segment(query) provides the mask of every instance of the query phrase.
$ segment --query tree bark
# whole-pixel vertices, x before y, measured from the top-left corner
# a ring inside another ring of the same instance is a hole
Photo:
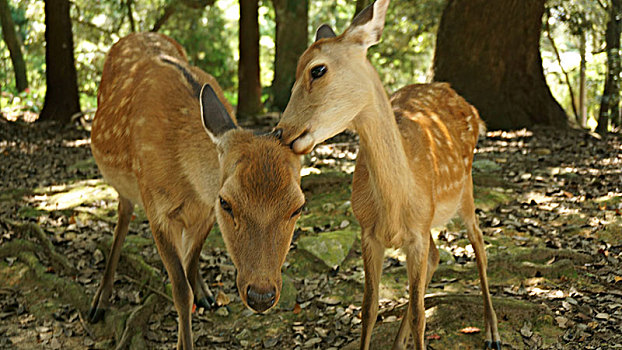
[[[70,122],[72,116],[80,111],[76,72],[73,53],[73,42],[70,15],[70,4],[68,0],[45,0],[45,22],[46,28],[45,32],[46,48],[46,73],[47,87],[44,105],[38,121],[47,121],[52,120],[64,123]]]
[[[605,39],[606,41],[607,63],[607,73],[599,112],[598,125],[596,131],[601,134],[605,134],[608,130],[609,122],[614,126],[618,126],[622,125],[622,118],[620,115],[620,76],[621,70],[620,45],[620,41],[622,29],[622,0],[612,0],[608,9],[609,15],[609,20],[607,24]]]
[[[272,83],[273,105],[281,111],[283,111],[288,103],[295,77],[298,58],[304,51],[307,47],[308,25],[308,10],[309,4],[308,0],[273,0],[273,4],[275,9],[276,19],[275,76]]]
[[[238,99],[237,114],[244,119],[255,116],[262,112],[261,91],[259,57],[259,49],[258,0],[240,0],[239,49],[238,80]]]
[[[7,0],[0,0],[0,21],[2,28],[3,38],[9,51],[13,66],[15,75],[15,82],[17,91],[20,92],[24,90],[28,87],[28,82],[27,78],[26,67],[21,48],[22,46],[21,41],[15,30],[15,24],[12,17],[9,5]]]
[[[435,80],[450,82],[454,88],[458,92],[477,108],[490,129],[509,129],[527,127],[537,124],[567,126],[566,114],[551,94],[545,80],[539,48],[539,44],[545,0],[449,0],[442,16],[438,32],[433,68]]]

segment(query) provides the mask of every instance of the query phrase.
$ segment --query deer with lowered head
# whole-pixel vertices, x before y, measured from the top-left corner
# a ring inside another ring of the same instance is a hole
[[[103,176],[119,193],[118,220],[104,275],[92,302],[89,318],[92,323],[100,320],[109,304],[115,272],[134,206],[138,204],[145,208],[156,245],[171,282],[174,304],[178,314],[178,349],[192,350],[191,315],[193,304],[209,307],[211,294],[199,271],[199,256],[206,237],[217,219],[228,251],[237,269],[237,287],[242,301],[255,312],[264,312],[276,304],[279,299],[282,284],[281,271],[304,200],[300,185],[300,158],[279,141],[279,134],[258,135],[238,127],[231,108],[214,78],[196,67],[190,66],[182,47],[172,39],[160,34],[144,33],[128,35],[113,46],[107,56],[98,93],[98,109],[92,124],[92,152]]]
[[[487,262],[483,238],[475,212],[471,171],[474,149],[479,135],[485,127],[476,110],[445,83],[437,83],[406,86],[388,97],[374,68],[366,57],[367,49],[380,41],[389,0],[378,0],[358,15],[344,33],[338,36],[325,24],[316,32],[316,40],[300,57],[290,100],[277,127],[283,134],[283,140],[298,154],[310,153],[314,146],[350,127],[356,130],[360,137],[360,147],[352,183],[352,208],[362,228],[362,252],[365,274],[362,322],[361,349],[368,349],[378,310],[379,285],[385,247],[401,248],[405,252],[409,284],[409,303],[393,346],[394,349],[404,349],[411,332],[417,349],[424,349],[425,314],[424,303],[425,290],[439,262],[439,254],[431,235],[430,228],[445,223],[457,213],[464,223],[475,252],[484,302],[486,348],[500,349],[500,341],[496,316],[491,300],[486,272]]]

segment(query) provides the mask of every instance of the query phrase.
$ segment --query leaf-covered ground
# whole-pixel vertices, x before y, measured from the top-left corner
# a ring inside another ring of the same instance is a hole
[[[489,259],[488,271],[504,349],[622,349],[622,140],[619,136],[601,140],[582,132],[538,129],[532,131],[490,132],[479,144],[474,165],[476,201]],[[91,325],[85,320],[89,304],[102,275],[116,219],[115,191],[102,182],[89,150],[89,133],[81,128],[0,121],[0,349],[111,349],[121,344],[137,349],[171,349],[176,345],[176,314],[170,298],[170,285],[152,240],[145,215],[139,210],[134,216],[116,277],[112,305],[103,322]],[[243,307],[234,285],[235,273],[217,229],[209,234],[201,259],[201,272],[223,306],[212,312],[198,308],[192,316],[196,348],[211,349],[270,348],[279,349],[358,349],[363,281],[359,228],[349,204],[351,175],[357,150],[356,137],[346,133],[306,156],[302,185],[308,199],[284,268],[284,292],[278,307],[265,315],[254,314]],[[473,251],[458,220],[433,231],[442,259],[426,296],[428,346],[432,349],[481,349],[483,321],[481,299]],[[407,296],[407,278],[402,253],[388,249],[382,278],[380,315],[372,340],[374,349],[388,348],[398,328]]]

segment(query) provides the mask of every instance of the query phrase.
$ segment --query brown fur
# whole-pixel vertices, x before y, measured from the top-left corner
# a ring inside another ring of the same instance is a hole
[[[275,305],[281,289],[280,270],[289,246],[297,217],[291,214],[305,202],[300,187],[300,159],[272,136],[254,136],[252,132],[237,128],[220,135],[217,147],[203,128],[196,84],[210,84],[234,121],[233,111],[213,77],[197,68],[189,66],[184,52],[180,45],[165,35],[146,33],[128,35],[113,46],[107,57],[98,95],[98,109],[92,126],[92,152],[103,176],[120,193],[119,222],[115,231],[114,242],[102,282],[93,300],[92,310],[103,310],[107,307],[120,252],[134,204],[142,204],[146,211],[157,246],[172,283],[175,305],[179,315],[179,349],[193,349],[190,316],[193,295],[197,301],[211,294],[200,276],[198,262],[203,243],[217,216],[229,252],[238,270],[238,287],[242,300],[246,303],[246,290],[251,284],[259,289],[275,288]],[[218,199],[219,195],[226,198],[233,208],[235,219],[223,212]]]
[[[490,298],[486,273],[486,259],[482,233],[478,227],[473,200],[471,169],[475,144],[484,126],[476,110],[445,83],[437,83],[405,86],[389,99],[376,72],[365,56],[367,47],[377,42],[378,28],[382,29],[388,0],[377,0],[374,5],[374,17],[363,24],[354,24],[338,37],[316,41],[301,57],[291,99],[277,128],[282,128],[284,140],[298,153],[307,153],[317,144],[351,126],[360,134],[360,148],[352,185],[352,204],[354,212],[362,227],[362,249],[365,271],[365,288],[362,311],[363,319],[361,349],[368,349],[378,310],[378,290],[385,247],[399,247],[406,253],[409,281],[410,303],[394,344],[394,349],[402,349],[411,330],[418,350],[424,348],[425,311],[423,303],[425,290],[438,263],[439,255],[430,234],[431,227],[443,224],[457,213],[464,222],[476,254],[484,301],[487,340],[499,341],[496,316]],[[325,75],[311,81],[309,70],[320,63],[328,67]]]

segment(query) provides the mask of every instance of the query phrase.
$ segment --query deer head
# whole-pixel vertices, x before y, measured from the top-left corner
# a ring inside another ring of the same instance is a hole
[[[384,19],[389,2],[388,0],[378,0],[360,13],[342,35],[337,36],[328,25],[323,25],[316,31],[316,40],[301,56],[298,63],[295,82],[290,100],[277,127],[283,131],[283,141],[291,146],[296,154],[309,153],[315,145],[350,127],[353,120],[368,106],[375,103],[374,88],[381,87],[377,73],[366,58],[367,49],[379,42],[384,25]]]
[[[242,300],[248,306],[258,312],[266,311],[278,302],[282,284],[281,269],[290,246],[295,223],[300,215],[305,199],[300,187],[300,160],[280,140],[280,132],[256,136],[250,131],[237,128],[225,109],[209,85],[204,85],[201,94],[201,104],[202,118],[205,129],[217,147],[220,165],[220,188],[215,208],[217,220],[229,253],[237,269],[237,287]]]

